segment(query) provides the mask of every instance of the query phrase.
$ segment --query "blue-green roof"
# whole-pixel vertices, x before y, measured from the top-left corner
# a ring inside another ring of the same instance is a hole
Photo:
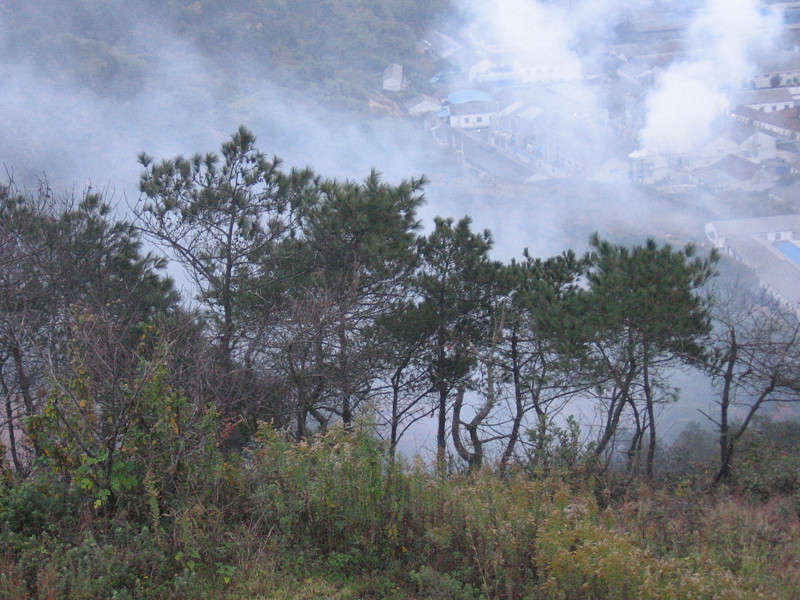
[[[792,243],[787,242],[777,246],[780,251],[791,260],[796,264],[800,265],[800,250],[796,245]]]

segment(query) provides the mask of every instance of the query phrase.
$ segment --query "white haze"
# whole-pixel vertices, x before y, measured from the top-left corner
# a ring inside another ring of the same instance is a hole
[[[706,196],[666,201],[632,186],[623,175],[609,184],[577,180],[544,182],[536,185],[506,185],[475,175],[436,147],[418,123],[378,116],[355,119],[351,114],[330,110],[315,100],[265,81],[262,70],[242,59],[231,62],[229,76],[222,77],[188,39],[182,39],[155,18],[143,19],[130,4],[120,4],[127,42],[149,57],[142,87],[129,95],[103,94],[41,70],[32,60],[0,57],[0,162],[13,170],[19,183],[29,186],[44,172],[54,189],[111,188],[119,200],[135,200],[139,168],[135,156],[143,150],[158,158],[218,150],[220,145],[241,123],[255,132],[262,151],[282,157],[286,166],[310,166],[324,177],[363,179],[374,166],[391,182],[425,173],[430,179],[421,216],[427,229],[435,216],[473,216],[476,229],[490,228],[496,237],[496,258],[519,257],[526,246],[533,255],[548,256],[570,248],[583,252],[588,234],[596,230],[617,241],[634,242],[671,233],[682,239],[701,239],[704,220],[728,216],[727,209]],[[641,137],[647,148],[681,150],[702,142],[723,105],[722,94],[750,73],[752,52],[773,41],[776,15],[762,15],[755,0],[709,0],[705,2],[661,2],[682,14],[695,14],[688,46],[707,50],[703,58],[672,65],[647,100],[648,116]],[[469,23],[463,33],[485,42],[515,48],[521,66],[545,58],[562,61],[597,54],[625,15],[649,3],[644,0],[579,0],[556,2],[521,0],[457,0]],[[70,24],[50,15],[40,26],[51,35],[69,31]],[[0,22],[0,42],[8,33],[10,25]],[[603,136],[588,135],[575,144]]]
[[[32,60],[0,58],[0,161],[15,171],[18,181],[29,186],[35,176],[45,172],[54,188],[112,187],[119,197],[135,198],[139,168],[134,157],[143,150],[158,158],[216,150],[240,123],[255,131],[262,150],[282,157],[287,166],[310,166],[325,177],[362,179],[374,166],[390,181],[425,174],[432,180],[427,189],[428,203],[420,213],[428,228],[434,215],[459,217],[470,213],[478,227],[494,231],[499,259],[518,256],[526,246],[535,254],[550,255],[569,248],[584,249],[587,234],[597,229],[604,235],[629,239],[698,229],[710,209],[701,201],[665,205],[629,185],[624,173],[609,185],[584,182],[544,183],[537,186],[507,186],[476,178],[435,147],[417,123],[380,117],[355,119],[349,114],[328,110],[315,100],[265,81],[262,71],[244,59],[232,61],[227,74],[221,77],[189,40],[180,38],[155,17],[144,19],[128,4],[117,6],[124,42],[147,57],[146,79],[135,93],[125,95],[103,94],[39,70]],[[501,0],[491,3],[463,0],[458,3],[469,20],[465,32],[479,39],[517,49],[520,65],[545,57],[563,61],[585,54],[595,54],[625,15],[645,4],[644,0],[574,0],[570,2],[538,2],[527,0]],[[714,115],[705,98],[718,98],[719,89],[741,73],[753,37],[749,33],[755,2],[735,0],[739,10],[724,11],[715,0],[692,28],[698,37],[718,35],[712,17],[720,16],[722,24],[715,64],[729,63],[713,81],[699,77],[696,66],[676,66],[650,100],[651,111],[643,137],[656,143],[661,132],[700,131]],[[50,36],[69,31],[71,25],[41,7],[36,17]],[[675,101],[675,87],[692,96],[688,101]],[[603,153],[602,136],[589,134],[576,145],[596,138]],[[692,5],[673,1],[665,4],[688,11]],[[0,42],[8,26],[0,22]],[[697,115],[690,115],[689,107],[697,107]]]
[[[775,11],[762,12],[760,3],[755,0],[708,0],[705,6],[697,12],[689,30],[687,43],[689,51],[698,54],[699,58],[671,65],[647,100],[648,116],[641,136],[644,149],[655,152],[685,153],[710,139],[714,122],[728,108],[726,93],[737,89],[754,73],[753,57],[757,54],[764,55],[777,40],[781,32],[781,16]]]
[[[212,76],[202,56],[195,52],[191,44],[172,37],[161,37],[157,61],[149,66],[152,74],[143,89],[130,99],[102,96],[66,83],[55,84],[33,67],[4,63],[0,67],[3,82],[0,109],[3,116],[1,161],[29,174],[46,172],[52,185],[116,184],[132,190],[139,171],[135,156],[143,150],[159,158],[217,150],[240,123],[255,131],[260,149],[283,158],[287,166],[312,166],[322,176],[363,179],[373,165],[393,180],[423,173],[424,167],[436,163],[436,149],[422,143],[425,137],[410,124],[372,120],[352,121],[319,105],[312,99],[304,98],[252,76],[248,78],[239,64],[237,77],[223,82]]]

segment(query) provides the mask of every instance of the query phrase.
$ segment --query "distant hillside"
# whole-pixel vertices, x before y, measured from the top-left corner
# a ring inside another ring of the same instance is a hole
[[[175,52],[169,47],[192,41],[191,49],[200,52],[204,62],[224,78],[264,77],[287,87],[299,87],[320,100],[349,105],[362,104],[366,90],[379,86],[383,69],[391,62],[406,64],[409,75],[423,81],[432,67],[414,49],[421,33],[451,10],[451,0],[242,0],[234,2],[175,0],[167,2],[144,0],[133,3],[96,0],[56,0],[46,3],[0,2],[0,41],[4,56],[21,64],[32,64],[47,71],[54,80],[80,84],[100,94],[129,95],[141,89],[150,76],[149,67],[160,52]]]

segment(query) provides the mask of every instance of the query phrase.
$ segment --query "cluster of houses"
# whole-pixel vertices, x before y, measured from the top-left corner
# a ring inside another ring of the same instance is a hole
[[[555,55],[524,53],[518,48],[472,40],[432,31],[417,46],[441,67],[426,94],[412,94],[400,64],[387,66],[383,79],[383,89],[402,97],[407,115],[423,119],[435,138],[490,175],[499,175],[483,162],[488,149],[498,153],[498,160],[515,162],[514,178],[520,180],[578,175],[594,178],[628,177],[637,183],[674,193],[700,187],[716,194],[734,191],[774,192],[775,198],[784,198],[800,168],[800,119],[797,112],[800,101],[800,42],[762,60],[751,78],[729,94],[727,110],[721,111],[713,139],[685,154],[655,154],[641,151],[638,136],[645,124],[647,96],[671,64],[702,58],[702,51],[688,48],[684,39],[688,19],[674,15],[649,12],[633,17],[607,46],[587,59],[565,51]],[[468,148],[482,149],[480,163]],[[788,39],[791,44],[793,23],[787,24]]]
[[[645,13],[632,17],[605,48],[586,59],[565,52],[555,56],[526,54],[505,45],[491,45],[432,30],[420,43],[418,50],[429,55],[440,68],[424,94],[410,90],[401,65],[389,65],[383,75],[383,89],[402,102],[407,115],[423,120],[432,136],[478,170],[499,179],[514,182],[575,175],[596,179],[624,179],[668,193],[686,193],[697,188],[716,195],[754,191],[785,207],[784,212],[796,212],[800,193],[800,30],[800,2],[784,3],[784,49],[760,60],[752,77],[727,94],[727,105],[722,107],[710,137],[687,153],[643,151],[638,135],[645,125],[648,97],[672,64],[703,59],[703,51],[688,47],[684,39],[688,21],[685,16]],[[754,268],[767,288],[785,303],[800,306],[800,238],[800,215],[710,223],[706,228],[710,242]]]
[[[775,200],[788,201],[786,192],[800,172],[800,154],[797,149],[800,138],[800,121],[797,104],[800,99],[800,87],[778,87],[761,89],[757,87],[729,94],[729,108],[719,118],[712,137],[688,152],[655,154],[637,150],[630,154],[630,176],[637,184],[659,186],[664,189],[696,186],[716,194],[734,191],[751,192],[768,192]],[[786,68],[800,70],[800,52],[793,54],[793,66],[785,63]],[[766,75],[762,74],[753,78],[763,81]]]
[[[431,31],[419,45],[419,51],[428,54],[443,67],[431,82],[440,93],[414,95],[405,99],[404,108],[409,116],[423,118],[428,129],[436,139],[461,155],[476,168],[503,179],[522,181],[532,178],[587,174],[596,166],[587,144],[574,144],[574,136],[578,128],[587,129],[587,118],[595,122],[600,101],[583,86],[586,68],[576,56],[522,58],[517,49],[508,46],[479,44],[453,38],[438,31]],[[383,91],[397,90],[403,67],[391,65],[384,72]]]

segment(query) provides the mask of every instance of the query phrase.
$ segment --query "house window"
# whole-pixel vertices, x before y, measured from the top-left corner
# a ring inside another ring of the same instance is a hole
[[[464,117],[463,120],[464,124],[468,124],[470,122],[470,118],[468,117]]]
[[[479,123],[483,122],[483,117],[479,117],[481,116],[477,117],[477,123]]]

